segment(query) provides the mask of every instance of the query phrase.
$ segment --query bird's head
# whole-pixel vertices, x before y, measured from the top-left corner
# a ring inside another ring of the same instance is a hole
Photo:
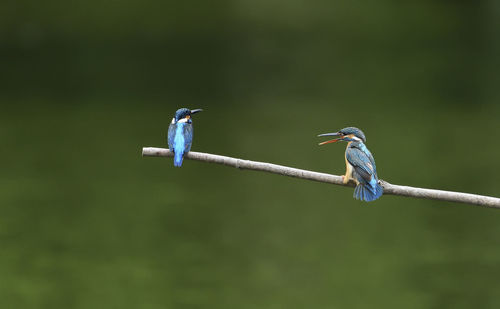
[[[323,145],[325,144],[332,143],[340,141],[349,141],[347,142],[356,141],[365,143],[366,142],[366,138],[364,134],[360,129],[353,127],[346,127],[348,128],[344,128],[337,132],[331,133],[327,133],[318,135],[319,137],[326,136],[336,136],[337,138],[320,143],[319,145]]]
[[[196,109],[192,110],[185,108],[181,108],[177,110],[173,119],[172,118],[172,123],[176,123],[180,122],[180,123],[184,122],[191,123],[191,115],[203,111],[202,109]]]

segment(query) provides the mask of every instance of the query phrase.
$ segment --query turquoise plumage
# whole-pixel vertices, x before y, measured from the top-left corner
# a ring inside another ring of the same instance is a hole
[[[174,154],[174,166],[178,167],[182,166],[183,158],[186,153],[190,151],[192,143],[193,137],[193,127],[192,122],[191,115],[196,113],[202,111],[201,109],[190,110],[186,108],[182,108],[177,110],[168,130],[168,134],[167,139],[169,148]]]

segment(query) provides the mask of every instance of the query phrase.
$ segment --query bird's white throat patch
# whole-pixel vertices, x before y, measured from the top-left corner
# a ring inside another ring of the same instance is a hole
[[[181,123],[185,123],[188,122],[189,118],[190,117],[188,117],[180,119],[177,123]],[[173,118],[171,123],[174,124],[176,123],[175,121],[175,117]]]

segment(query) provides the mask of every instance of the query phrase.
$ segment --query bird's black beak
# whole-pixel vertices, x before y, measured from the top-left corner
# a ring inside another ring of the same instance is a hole
[[[323,145],[325,144],[337,142],[343,140],[343,134],[339,133],[340,132],[336,132],[334,133],[327,133],[318,135],[318,137],[329,136],[338,136],[339,138],[334,139],[330,140],[320,143],[319,144],[319,145]]]
[[[193,109],[195,110],[191,110],[191,114],[193,114],[203,111],[203,109]]]

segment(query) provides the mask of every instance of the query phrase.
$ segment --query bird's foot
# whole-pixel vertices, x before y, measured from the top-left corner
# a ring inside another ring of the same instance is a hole
[[[349,180],[345,175],[341,175],[342,179],[342,181],[345,185],[346,184],[350,181]]]

